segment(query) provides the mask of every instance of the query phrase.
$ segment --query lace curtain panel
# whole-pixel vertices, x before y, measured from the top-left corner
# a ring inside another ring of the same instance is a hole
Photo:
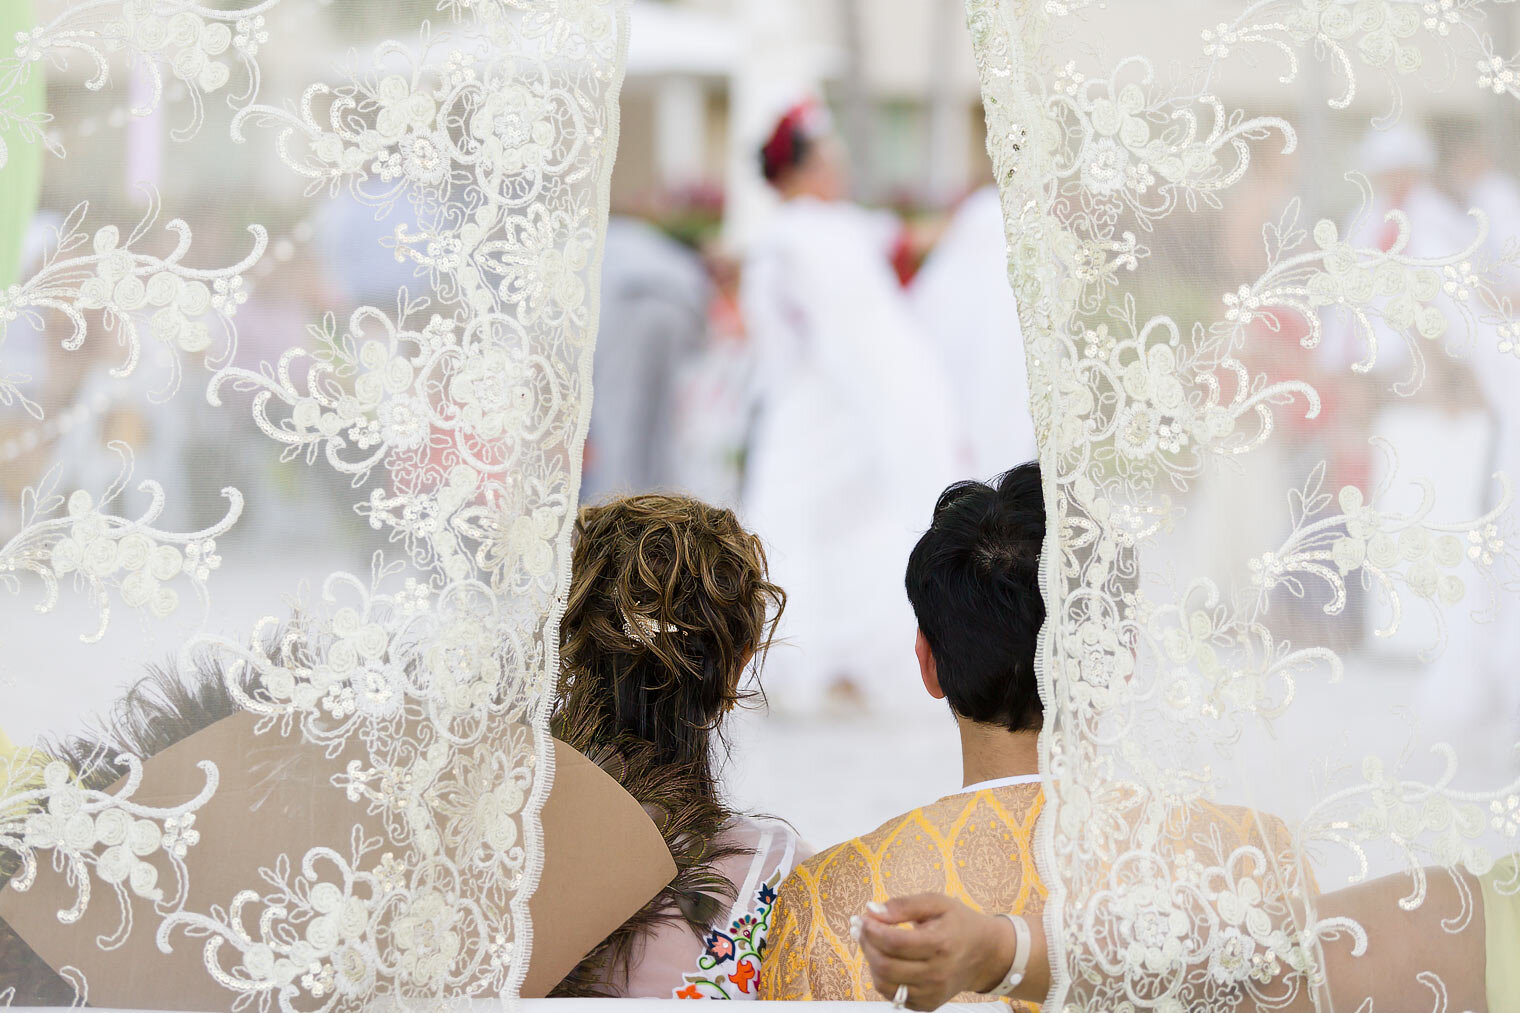
[[[1049,615],[1040,662],[1047,713],[1040,754],[1049,800],[1039,845],[1056,976],[1051,1009],[1481,1009],[1485,905],[1515,894],[1520,825],[1514,659],[1520,644],[1514,503],[1517,456],[1516,186],[1514,4],[1457,0],[1260,0],[1252,3],[1106,4],[1077,0],[968,0],[967,11],[979,63],[1026,344],[1051,524],[1043,564]],[[1478,978],[1449,970],[1477,953]]]
[[[530,902],[543,860],[540,812],[554,772],[546,725],[585,432],[599,267],[627,28],[621,0],[238,0],[9,0],[0,9],[0,592],[0,871],[4,1002],[310,1011],[517,995],[530,971]],[[1511,402],[1520,353],[1515,4],[1489,0],[1200,0],[1162,5],[1066,0],[967,0],[1018,293],[1048,502],[1041,863],[1056,974],[1051,1009],[1471,1009],[1483,985],[1460,974],[1496,901],[1520,892],[1520,694],[1512,669],[1520,634],[1513,477],[1520,472],[1520,421]]]
[[[621,0],[269,0],[216,4],[171,0],[5,0],[0,12],[0,574],[0,868],[8,966],[0,1002],[311,1011],[518,993],[533,940],[527,906],[542,865],[539,813],[553,773],[546,727],[587,415],[598,274],[626,34]]]

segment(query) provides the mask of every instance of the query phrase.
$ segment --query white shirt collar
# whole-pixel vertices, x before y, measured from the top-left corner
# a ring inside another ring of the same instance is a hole
[[[1042,776],[1037,773],[988,780],[968,785],[955,794],[963,794],[1012,785],[1027,784],[1037,784],[1041,782]]]

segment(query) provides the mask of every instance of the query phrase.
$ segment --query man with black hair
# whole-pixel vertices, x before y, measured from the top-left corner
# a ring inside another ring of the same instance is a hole
[[[770,918],[771,955],[764,964],[760,994],[765,999],[870,1000],[873,994],[864,957],[850,936],[850,918],[868,904],[915,893],[945,893],[982,910],[1038,913],[1046,893],[1036,874],[1033,855],[1034,828],[1041,808],[1037,744],[1043,714],[1034,672],[1036,645],[1045,614],[1037,576],[1045,519],[1039,468],[1033,463],[1014,468],[990,484],[962,481],[940,496],[930,527],[912,551],[907,568],[906,589],[918,623],[916,649],[923,686],[933,697],[947,701],[960,729],[964,787],[951,795],[903,814],[874,831],[829,849],[799,867],[785,882]]]
[[[903,902],[890,899],[930,896],[942,909],[1014,916],[999,922],[1011,932],[1015,920],[1038,926],[1047,893],[1034,862],[1035,827],[1043,806],[1037,746],[1043,711],[1034,667],[1045,610],[1039,579],[1039,560],[1047,529],[1040,471],[1032,462],[1013,469],[989,484],[962,481],[940,495],[930,527],[910,553],[905,587],[918,623],[916,650],[924,689],[947,702],[960,730],[964,788],[803,862],[783,884],[769,921],[770,952],[762,970],[760,996],[767,999],[871,1000],[876,992],[867,960],[855,936],[874,921],[895,920]],[[1293,875],[1291,838],[1280,820],[1242,808],[1199,804],[1193,828],[1262,856],[1280,882]],[[964,992],[955,1001],[987,1001],[994,997]]]

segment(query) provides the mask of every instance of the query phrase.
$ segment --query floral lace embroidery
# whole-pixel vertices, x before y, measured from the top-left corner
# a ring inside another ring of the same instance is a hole
[[[1319,985],[1321,941],[1366,938],[1357,924],[1314,917],[1305,850],[1333,851],[1366,877],[1369,847],[1392,851],[1411,882],[1406,911],[1424,902],[1426,861],[1480,875],[1493,865],[1491,848],[1520,846],[1514,785],[1457,790],[1456,750],[1434,742],[1435,773],[1408,774],[1411,757],[1351,763],[1324,782],[1281,846],[1253,851],[1177,837],[1224,782],[1209,757],[1229,754],[1245,735],[1273,736],[1309,676],[1333,684],[1346,668],[1337,652],[1279,621],[1285,606],[1351,623],[1350,598],[1361,596],[1381,635],[1395,631],[1411,607],[1480,614],[1516,591],[1514,474],[1494,478],[1487,508],[1453,507],[1454,492],[1412,473],[1418,504],[1399,509],[1390,478],[1402,470],[1396,447],[1386,447],[1388,481],[1350,484],[1315,461],[1292,460],[1286,537],[1242,547],[1232,586],[1163,571],[1167,537],[1186,530],[1190,498],[1258,464],[1263,450],[1320,418],[1328,382],[1387,385],[1386,404],[1423,390],[1431,362],[1520,349],[1512,294],[1506,290],[1516,251],[1485,255],[1488,223],[1480,208],[1457,238],[1429,236],[1402,210],[1387,213],[1381,249],[1326,218],[1307,222],[1296,199],[1263,225],[1266,271],[1222,292],[1205,320],[1140,311],[1158,292],[1185,301],[1156,263],[1167,243],[1187,242],[1194,210],[1224,207],[1263,147],[1291,154],[1301,139],[1290,122],[1227,107],[1212,89],[1247,48],[1275,47],[1288,66],[1260,83],[1294,82],[1306,57],[1331,66],[1331,83],[1267,101],[1350,107],[1366,68],[1386,74],[1394,101],[1372,125],[1384,128],[1403,114],[1398,90],[1439,53],[1454,57],[1458,83],[1515,96],[1516,72],[1485,27],[1506,7],[1477,0],[1243,0],[1223,23],[1203,29],[1197,62],[1161,80],[1148,55],[1124,53],[1089,67],[1105,24],[1092,5],[1024,0],[967,0],[1007,231],[1010,275],[1019,303],[1050,523],[1041,574],[1049,616],[1037,665],[1046,718],[1040,749],[1051,807],[1037,837],[1055,971],[1050,1003],[1058,1009],[1219,1010],[1303,1002]],[[1286,358],[1263,370],[1265,343],[1281,334],[1317,351],[1329,320],[1342,324],[1354,351],[1329,379]],[[1355,172],[1347,179],[1365,214],[1389,197]]]
[[[26,889],[39,862],[67,869],[83,910],[93,883],[106,882],[125,903],[124,939],[134,899],[151,905],[160,946],[195,946],[237,1010],[357,1010],[380,1002],[514,995],[528,970],[528,905],[542,862],[538,813],[549,790],[547,713],[565,590],[595,333],[597,277],[624,62],[627,0],[440,0],[406,34],[375,48],[373,70],[346,66],[304,83],[291,102],[262,101],[259,63],[328,5],[242,0],[234,11],[191,0],[67,0],[53,19],[0,42],[0,120],[9,138],[68,158],[46,114],[14,100],[48,62],[64,71],[59,87],[103,89],[129,64],[147,88],[132,114],[166,113],[174,143],[240,144],[239,162],[273,161],[312,202],[341,193],[379,214],[403,207],[411,222],[384,241],[418,270],[415,291],[336,314],[254,366],[237,359],[234,321],[272,247],[262,224],[214,267],[193,266],[191,227],[176,217],[159,230],[160,195],[134,225],[95,220],[104,211],[81,204],[58,228],[38,271],[0,292],[0,324],[60,318],[65,353],[112,338],[121,349],[109,378],[123,381],[155,344],[173,368],[163,400],[202,379],[212,408],[237,390],[247,423],[282,448],[286,462],[326,467],[354,480],[356,507],[375,533],[370,574],[333,573],[289,615],[276,599],[245,639],[193,632],[181,646],[217,655],[233,695],[264,732],[299,733],[334,757],[351,746],[363,755],[330,778],[331,796],[384,819],[384,837],[294,845],[256,882],[197,892],[190,911],[183,882],[214,862],[194,849],[200,796],[167,811],[133,811],[129,795],[83,796],[62,781],[0,797],[0,847],[22,856],[9,888]],[[152,500],[136,521],[113,515],[128,473],[107,489],[60,489],[53,473],[23,495],[21,531],[0,547],[0,591],[40,582],[45,609],[73,582],[98,607],[102,632],[115,598],[155,620],[170,617],[188,589],[209,604],[208,579],[223,565],[217,541],[241,516],[243,496],[229,487],[224,519],[187,535],[154,528],[166,495],[157,483],[136,483]],[[18,405],[41,427],[58,407],[31,400],[0,336],[0,405]],[[158,884],[148,855],[182,882]]]

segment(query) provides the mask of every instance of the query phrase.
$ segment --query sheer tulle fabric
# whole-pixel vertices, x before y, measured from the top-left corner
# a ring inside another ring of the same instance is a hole
[[[0,7],[0,719],[0,872],[3,876],[0,1002],[310,1011],[515,994],[527,974],[532,938],[527,905],[541,867],[539,812],[553,772],[546,727],[585,426],[608,176],[616,143],[624,29],[622,0],[439,0],[378,4],[348,0],[9,0]],[[124,695],[156,665],[162,677]]]
[[[1051,521],[1043,564],[1050,615],[1040,662],[1047,712],[1041,759],[1050,801],[1038,848],[1057,972],[1051,1008],[1120,1009],[1501,1009],[1510,1001],[1497,958],[1517,885],[1508,856],[1520,849],[1513,660],[1520,645],[1514,527],[1517,349],[1514,194],[1515,61],[1501,46],[1517,12],[1507,3],[1303,0],[1183,4],[1163,5],[968,0],[1005,215]],[[1288,828],[1280,848],[1218,832],[1206,804]]]

